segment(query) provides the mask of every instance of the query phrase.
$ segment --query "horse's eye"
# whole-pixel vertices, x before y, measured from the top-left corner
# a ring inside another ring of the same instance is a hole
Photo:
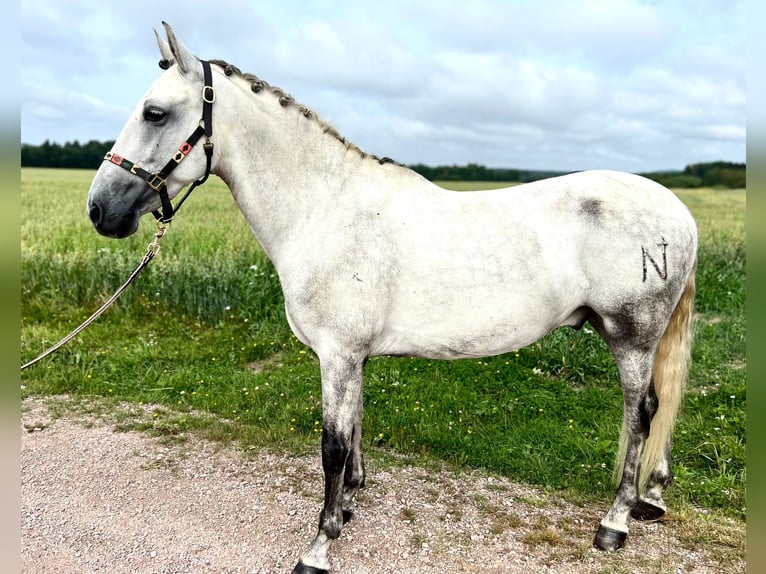
[[[143,116],[146,121],[156,124],[160,124],[164,122],[167,118],[167,114],[165,111],[155,108],[145,108],[143,112]]]

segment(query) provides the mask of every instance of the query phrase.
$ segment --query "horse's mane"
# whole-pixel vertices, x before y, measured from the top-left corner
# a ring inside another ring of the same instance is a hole
[[[318,122],[323,132],[338,140],[349,150],[355,151],[363,158],[370,158],[381,164],[391,163],[400,164],[388,157],[381,158],[363,151],[356,145],[345,138],[330,124],[321,118],[314,112],[307,107],[295,101],[293,97],[280,88],[272,85],[252,74],[243,72],[237,67],[222,60],[211,59],[210,63],[222,67],[227,77],[235,74],[243,79],[251,85],[251,89],[255,94],[264,91],[269,92],[279,99],[279,103],[284,107],[295,106],[305,118]]]

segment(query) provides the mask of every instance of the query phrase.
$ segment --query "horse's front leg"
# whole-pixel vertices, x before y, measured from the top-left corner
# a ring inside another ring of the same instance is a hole
[[[324,504],[320,516],[318,533],[294,569],[292,574],[323,574],[329,572],[328,554],[332,541],[339,536],[344,522],[349,519],[353,510],[352,498],[364,482],[364,468],[361,451],[362,391],[362,375],[364,359],[334,356],[321,361],[323,408],[322,463],[325,482]]]
[[[362,435],[363,401],[361,389],[361,384],[358,396],[358,403],[356,407],[352,433],[351,445],[351,449],[347,458],[345,467],[342,509],[343,519],[344,524],[353,518],[354,511],[354,497],[359,489],[364,487],[365,481],[365,469],[362,448]]]

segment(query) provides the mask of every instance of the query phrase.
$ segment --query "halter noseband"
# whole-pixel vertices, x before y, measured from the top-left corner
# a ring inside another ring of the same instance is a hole
[[[179,148],[173,157],[161,170],[152,173],[112,151],[106,153],[104,160],[118,166],[143,179],[147,185],[159,194],[163,212],[156,210],[152,212],[156,219],[162,223],[169,223],[178,210],[194,188],[206,181],[211,171],[213,144],[210,140],[212,133],[212,105],[215,100],[215,93],[212,83],[212,76],[211,67],[208,61],[202,60],[204,85],[202,91],[202,99],[203,103],[202,116],[196,129]],[[203,145],[206,156],[206,171],[203,177],[193,183],[190,188],[174,208],[169,198],[167,190],[167,179],[170,174],[192,150],[203,134],[207,137]]]

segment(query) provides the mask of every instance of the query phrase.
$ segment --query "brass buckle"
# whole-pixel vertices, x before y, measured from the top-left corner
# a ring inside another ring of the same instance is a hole
[[[159,173],[153,173],[147,180],[147,184],[153,189],[158,192],[159,192],[162,187],[166,185],[166,180],[161,177]]]

